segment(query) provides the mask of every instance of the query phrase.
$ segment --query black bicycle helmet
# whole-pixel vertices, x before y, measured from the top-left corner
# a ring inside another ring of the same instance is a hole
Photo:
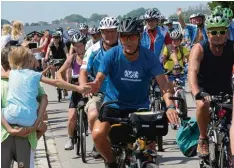
[[[136,18],[134,18],[128,17],[130,18],[126,18],[122,20],[121,20],[120,24],[117,30],[120,33],[141,33],[143,30],[143,26],[142,21]]]
[[[63,33],[63,28],[62,27],[58,27],[57,29],[56,27],[56,31],[59,31]]]

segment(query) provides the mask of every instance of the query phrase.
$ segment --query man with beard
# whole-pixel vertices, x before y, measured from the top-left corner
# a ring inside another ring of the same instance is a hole
[[[191,41],[191,47],[195,44],[200,42],[202,41],[206,41],[207,39],[206,31],[205,30],[204,25],[205,19],[205,15],[201,14],[202,13],[197,13],[195,17],[193,18],[195,23],[195,25],[186,25],[182,16],[182,11],[180,7],[177,11],[177,14],[179,18],[179,21],[183,29],[187,29],[188,31],[189,36]]]

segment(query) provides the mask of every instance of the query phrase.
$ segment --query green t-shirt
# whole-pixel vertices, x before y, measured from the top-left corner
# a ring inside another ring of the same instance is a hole
[[[6,107],[7,102],[8,86],[8,79],[1,79],[1,107],[4,108]],[[35,150],[37,146],[37,137],[36,132],[32,132],[28,137],[30,144],[32,149]],[[1,142],[2,142],[7,139],[10,134],[8,133],[3,125],[1,125]],[[38,89],[39,89],[38,92],[38,97],[39,97],[46,94],[43,87],[40,85]]]

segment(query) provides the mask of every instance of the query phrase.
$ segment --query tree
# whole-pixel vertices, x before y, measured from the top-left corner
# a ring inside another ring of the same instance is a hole
[[[131,11],[125,15],[124,14],[123,18],[130,17],[140,17],[140,16],[145,14],[146,10],[146,9],[142,7]]]
[[[94,22],[102,20],[103,18],[109,16],[105,14],[99,14],[96,13],[92,14],[90,18],[87,20],[91,22],[93,21]]]
[[[39,24],[37,23],[31,23],[30,26],[39,26]]]
[[[209,2],[208,4],[211,10],[213,10],[213,8],[214,8],[219,5],[220,5],[225,8],[231,8],[234,13],[234,1],[211,1],[213,2]]]
[[[60,22],[58,19],[53,21],[52,20],[52,24],[59,24]]]
[[[29,23],[25,23],[24,26],[29,26]]]
[[[49,25],[47,22],[43,21],[39,21],[38,24],[42,26]]]
[[[63,19],[66,20],[69,22],[77,22],[82,23],[87,21],[87,19],[80,15],[76,14],[72,14],[72,15],[67,16]]]
[[[1,19],[1,25],[7,24],[11,24],[8,20],[4,19]]]

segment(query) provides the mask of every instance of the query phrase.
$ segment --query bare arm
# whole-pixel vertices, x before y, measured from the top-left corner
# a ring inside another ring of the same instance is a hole
[[[66,75],[67,68],[68,70],[71,66],[72,60],[73,60],[73,56],[68,56],[66,60],[62,66],[57,72],[56,74],[58,79],[61,80],[65,81],[63,77]]]
[[[191,54],[189,61],[188,77],[188,81],[190,85],[193,95],[196,95],[199,91],[199,89],[197,75],[199,71],[200,67],[200,63],[203,57],[203,51],[202,47],[199,43],[195,45],[194,46],[191,51],[190,56]]]
[[[173,89],[165,75],[164,74],[162,75],[158,75],[156,78],[156,80],[158,83],[164,99],[167,106],[172,105],[174,105],[174,102],[168,98],[171,96],[173,96],[172,91],[173,93]]]
[[[92,88],[92,93],[95,93],[99,91],[102,84],[105,78],[105,75],[103,73],[99,72],[98,72],[94,81],[87,84],[90,85]]]
[[[68,50],[66,44],[64,48],[64,52],[66,55],[67,58],[69,55]]]
[[[51,49],[52,48],[48,47],[45,57],[45,60],[48,60]]]
[[[180,23],[182,28],[184,29],[186,26],[186,25],[182,16],[183,15],[180,15],[178,16],[179,22]]]
[[[48,100],[47,95],[43,95],[39,97],[39,102],[40,102],[38,110],[38,116],[37,120],[35,124],[37,126],[42,120],[43,116],[46,111],[46,108],[48,104]]]
[[[88,77],[88,73],[87,70],[83,69],[80,69],[79,81],[80,85],[83,85],[87,83],[88,82],[88,78],[87,80]]]

